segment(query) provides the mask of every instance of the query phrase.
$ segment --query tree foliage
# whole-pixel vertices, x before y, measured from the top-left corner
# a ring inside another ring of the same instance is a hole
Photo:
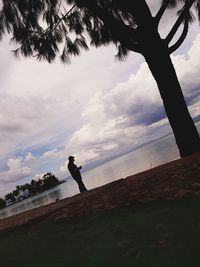
[[[0,209],[1,209],[5,208],[6,204],[5,200],[1,198],[0,199]]]
[[[6,194],[5,199],[6,201],[10,200],[12,202],[16,201],[15,200],[15,198],[13,192]]]
[[[142,53],[142,38],[140,30],[141,22],[144,18],[139,18],[140,14],[138,15],[139,2],[135,0],[131,1],[125,0],[123,1],[117,0],[19,0],[3,0],[3,6],[0,12],[0,38],[6,31],[12,35],[12,41],[20,45],[19,48],[14,51],[17,56],[21,54],[25,56],[36,56],[39,60],[44,59],[50,62],[54,60],[58,54],[63,62],[68,62],[72,55],[79,55],[81,50],[87,50],[90,43],[95,46],[106,45],[110,43],[114,43],[118,49],[117,56],[120,59],[127,55],[129,50]],[[165,41],[169,44],[181,23],[184,23],[183,31],[177,43],[168,49],[172,52],[179,47],[186,35],[188,30],[188,24],[193,18],[190,9],[193,4],[200,19],[200,0],[162,0],[161,6],[156,15],[153,19],[154,25],[158,28],[159,23],[166,9],[181,6],[177,12],[179,20],[174,24]],[[146,1],[140,1],[141,3]]]
[[[51,173],[47,173],[43,176],[42,180],[43,178],[43,190],[46,190],[55,186],[59,184],[59,181],[57,177]]]

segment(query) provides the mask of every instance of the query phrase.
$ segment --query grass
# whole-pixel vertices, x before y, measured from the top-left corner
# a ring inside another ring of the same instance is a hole
[[[0,233],[0,267],[7,267],[89,267],[192,267],[200,267],[200,197],[194,197],[165,203],[150,204],[145,206],[140,206],[113,210],[94,215],[89,215],[85,217],[59,221],[48,224],[43,224],[39,222],[12,230]]]

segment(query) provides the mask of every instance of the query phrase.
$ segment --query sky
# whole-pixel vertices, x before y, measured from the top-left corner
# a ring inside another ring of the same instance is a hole
[[[122,63],[115,59],[117,51],[113,45],[97,49],[93,47],[88,51],[83,53],[78,57],[72,59],[71,64],[64,65],[58,60],[52,64],[37,61],[33,58],[24,58],[16,59],[10,50],[14,48],[6,35],[0,44],[0,130],[0,197],[11,191],[18,185],[23,184],[39,177],[48,172],[53,172],[60,180],[69,175],[67,168],[67,159],[70,154],[76,156],[77,165],[89,166],[94,162],[98,162],[125,152],[146,142],[164,136],[172,131],[166,118],[161,99],[155,82],[142,56],[132,52]],[[171,56],[191,114],[193,118],[200,116],[200,95],[199,91],[200,79],[200,55],[199,51],[200,43],[200,25],[196,22],[191,25],[187,38],[183,45]],[[161,24],[161,35],[165,36],[174,18],[174,12],[168,11]],[[159,0],[149,1],[153,13],[157,10]]]

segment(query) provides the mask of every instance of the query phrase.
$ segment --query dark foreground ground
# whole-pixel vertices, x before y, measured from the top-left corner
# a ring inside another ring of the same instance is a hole
[[[66,267],[96,267],[100,266],[149,267],[200,267],[200,261],[200,153],[192,156],[166,164],[148,171],[115,182],[79,195],[57,202],[53,204],[20,214],[0,221],[0,267],[16,267],[20,266],[39,267],[51,266]]]
[[[145,205],[141,208],[139,204],[134,207],[119,208],[112,210],[77,218],[65,219],[46,224],[40,223],[29,224],[11,231],[0,232],[0,266],[5,267],[111,267],[200,267],[200,197],[191,197],[183,199],[161,204],[157,203],[149,205]]]

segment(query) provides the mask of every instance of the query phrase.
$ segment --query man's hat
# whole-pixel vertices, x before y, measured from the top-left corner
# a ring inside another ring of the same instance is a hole
[[[68,160],[73,159],[75,158],[73,156],[69,156],[68,159]]]

